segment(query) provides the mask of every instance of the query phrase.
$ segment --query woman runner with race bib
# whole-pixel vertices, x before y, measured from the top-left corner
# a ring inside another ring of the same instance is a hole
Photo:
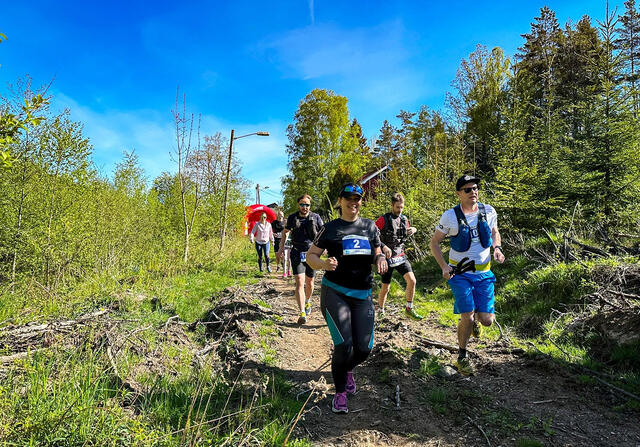
[[[374,308],[371,297],[371,290],[373,279],[372,264],[376,262],[379,273],[386,271],[387,263],[380,249],[381,244],[378,230],[373,221],[359,217],[363,191],[359,185],[348,183],[342,187],[338,201],[341,212],[341,217],[325,224],[307,253],[307,262],[313,269],[322,269],[326,271],[321,284],[321,310],[326,321],[334,344],[331,369],[336,391],[333,400],[332,411],[336,413],[347,413],[347,393],[355,394],[356,388],[352,370],[367,358],[373,346]],[[319,258],[326,250],[329,258],[324,260]]]

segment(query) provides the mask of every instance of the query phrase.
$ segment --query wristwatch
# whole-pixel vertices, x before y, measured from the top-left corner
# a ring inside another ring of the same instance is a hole
[[[496,249],[499,249],[502,253],[503,251],[503,250],[501,246],[499,244],[498,246],[494,246],[493,248],[495,252]]]

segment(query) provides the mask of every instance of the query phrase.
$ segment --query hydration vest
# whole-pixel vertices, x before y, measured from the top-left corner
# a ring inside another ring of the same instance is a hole
[[[292,238],[297,241],[302,242],[303,240],[310,241],[314,241],[320,228],[318,224],[319,216],[315,213],[310,212],[307,218],[301,218],[296,212],[295,221],[295,226],[292,231]],[[306,219],[306,222],[302,222]]]
[[[451,237],[450,243],[451,248],[458,252],[465,252],[469,250],[472,240],[471,229],[461,208],[461,204],[459,204],[453,208],[457,218],[458,224],[458,235]],[[478,203],[478,217],[477,230],[481,245],[484,248],[489,248],[492,243],[491,232],[487,220],[485,207],[483,203]]]
[[[407,219],[405,215],[400,214],[400,222],[396,231],[394,231],[393,224],[391,217],[392,213],[384,213],[384,225],[381,231],[382,241],[391,248],[401,246],[407,237]]]

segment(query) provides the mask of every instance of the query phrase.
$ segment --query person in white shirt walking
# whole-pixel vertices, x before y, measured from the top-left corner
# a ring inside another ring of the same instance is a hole
[[[263,253],[265,259],[267,272],[271,273],[269,254],[270,242],[274,243],[274,237],[271,224],[267,222],[267,217],[266,213],[262,213],[260,217],[260,221],[255,224],[250,234],[250,239],[252,243],[255,243],[256,250],[258,254],[258,263],[260,272],[263,272]]]

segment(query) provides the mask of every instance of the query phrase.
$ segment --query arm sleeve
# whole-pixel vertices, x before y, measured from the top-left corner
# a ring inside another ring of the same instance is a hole
[[[375,222],[376,227],[380,230],[382,230],[384,227],[384,216],[380,216]]]
[[[322,249],[327,249],[328,244],[326,238],[325,239],[326,233],[326,226],[323,225],[321,229],[319,231],[314,241],[313,242],[314,245]]]
[[[380,231],[376,224],[373,224],[371,230],[371,242],[374,248],[375,247],[381,247],[382,244],[380,238]]]
[[[293,215],[289,215],[286,222],[285,228],[290,231],[294,229],[294,215],[292,214]]]
[[[253,227],[251,231],[251,235],[255,236],[258,228],[258,223],[256,222]]]
[[[436,226],[436,230],[449,236],[454,236],[458,233],[458,229],[457,220],[455,214],[452,210],[446,210],[441,217],[439,224]]]

